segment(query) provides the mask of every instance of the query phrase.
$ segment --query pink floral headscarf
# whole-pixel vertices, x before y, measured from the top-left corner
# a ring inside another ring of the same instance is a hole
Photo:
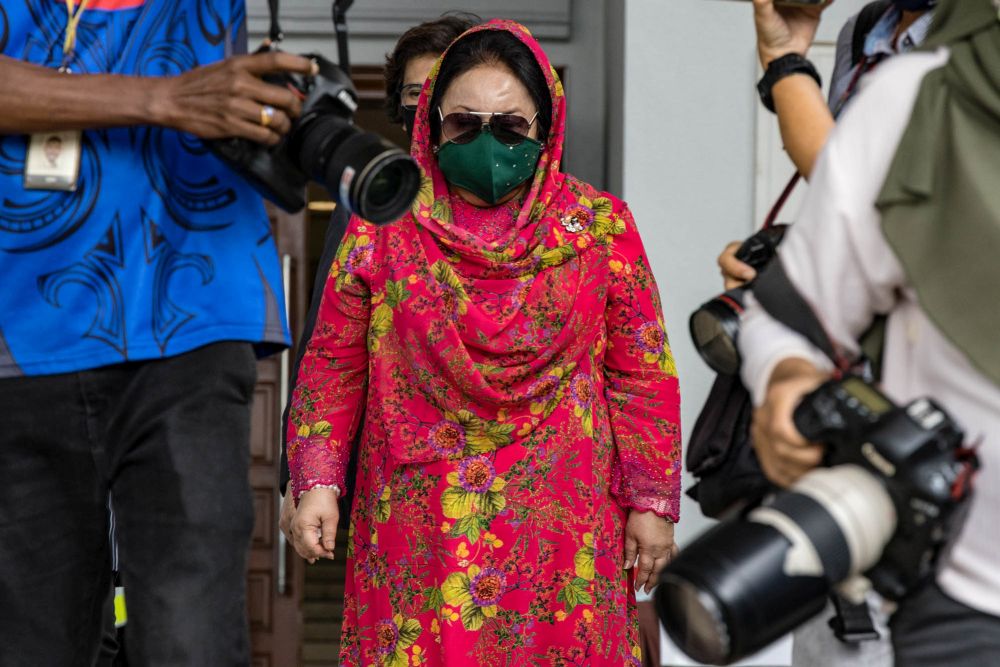
[[[564,193],[567,176],[560,171],[566,124],[566,101],[562,83],[543,50],[525,26],[510,20],[494,19],[469,30],[455,41],[481,31],[492,30],[509,32],[530,49],[546,79],[551,99],[551,124],[545,146],[516,224],[518,235],[487,246],[466,232],[450,224],[451,214],[448,185],[438,165],[434,152],[429,119],[434,110],[429,108],[441,63],[449,55],[447,50],[432,69],[421,96],[417,112],[411,152],[423,171],[423,183],[419,194],[412,207],[412,213],[417,223],[431,232],[442,245],[474,265],[479,275],[508,277],[537,272],[540,268],[560,264],[604,238],[610,225],[610,206],[605,210],[586,210],[571,193]],[[586,228],[596,214],[603,225],[595,225],[591,230],[569,238],[562,233],[561,220],[568,216]]]

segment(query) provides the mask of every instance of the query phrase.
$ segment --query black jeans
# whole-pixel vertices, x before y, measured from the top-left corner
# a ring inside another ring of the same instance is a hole
[[[257,368],[250,344],[220,342],[174,358],[112,366],[80,373],[0,380],[0,667],[89,667],[96,658],[104,619],[102,610],[110,584],[107,495],[110,488],[115,500],[122,579],[127,593],[127,649],[131,666],[243,666],[249,663],[244,574],[254,515],[248,479],[250,407]]]
[[[946,595],[937,585],[927,586],[901,602],[899,610],[889,619],[896,667],[988,667],[1000,665],[1000,618],[971,609]]]

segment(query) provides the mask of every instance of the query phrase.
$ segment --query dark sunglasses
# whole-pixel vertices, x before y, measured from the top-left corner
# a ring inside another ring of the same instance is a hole
[[[442,139],[457,144],[465,144],[473,141],[484,128],[489,126],[491,132],[495,138],[505,144],[513,146],[518,145],[526,139],[531,128],[538,116],[538,112],[529,120],[515,114],[483,112],[457,112],[444,115],[439,106],[438,110],[441,121]]]

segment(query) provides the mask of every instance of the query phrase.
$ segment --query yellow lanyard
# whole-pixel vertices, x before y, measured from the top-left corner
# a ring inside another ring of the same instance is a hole
[[[89,0],[80,0],[79,8],[75,7],[77,0],[65,0],[68,14],[63,49],[64,55],[61,70],[66,70],[75,52],[77,32],[77,28]]]

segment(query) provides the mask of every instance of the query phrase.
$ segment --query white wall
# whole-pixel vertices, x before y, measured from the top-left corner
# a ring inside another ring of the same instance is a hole
[[[714,378],[691,345],[687,322],[691,311],[722,288],[715,258],[727,242],[748,236],[759,222],[753,219],[756,113],[764,112],[756,97],[755,84],[759,76],[750,3],[709,0],[625,0],[622,189],[634,213],[663,296],[666,322],[680,373],[684,432],[689,434]],[[826,14],[818,39],[832,42],[847,17],[864,5],[863,0],[838,0]],[[684,498],[678,534],[682,545],[708,525],[695,503]],[[686,475],[684,488],[693,482]]]

